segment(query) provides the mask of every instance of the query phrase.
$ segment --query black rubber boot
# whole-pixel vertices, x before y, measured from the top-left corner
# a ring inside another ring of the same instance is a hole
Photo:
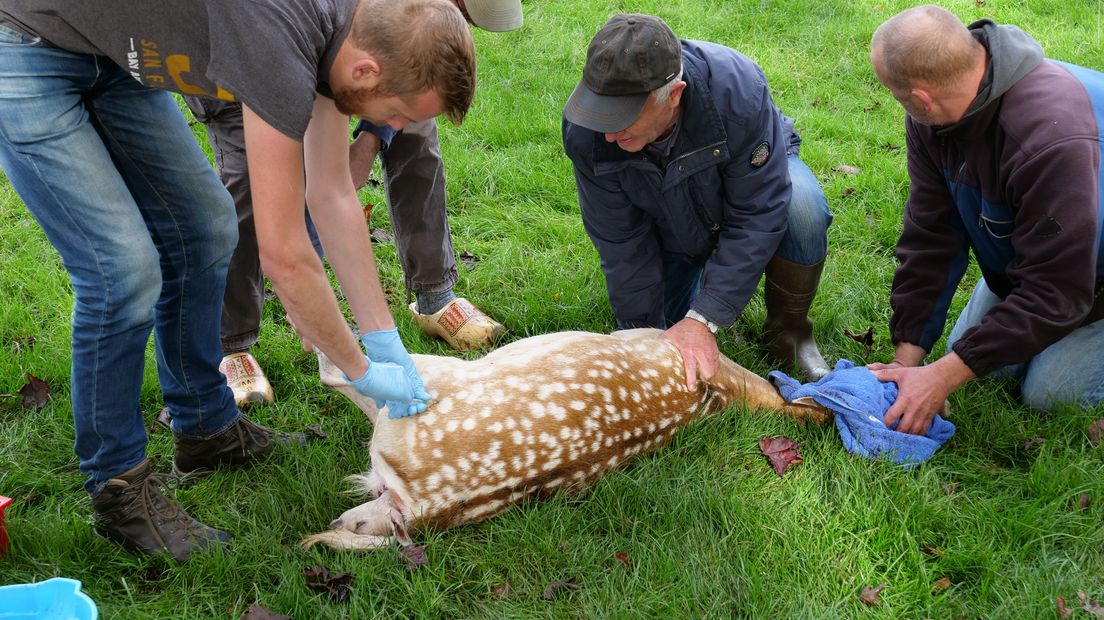
[[[812,334],[812,323],[807,314],[816,294],[824,264],[823,260],[813,265],[800,265],[776,256],[768,263],[765,274],[765,301],[767,316],[764,324],[763,341],[768,353],[779,362],[784,370],[798,368],[810,382],[820,379],[831,370],[820,353]]]

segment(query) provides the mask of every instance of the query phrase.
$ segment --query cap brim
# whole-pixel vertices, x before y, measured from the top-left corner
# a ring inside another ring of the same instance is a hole
[[[639,116],[650,93],[624,96],[604,96],[593,92],[581,81],[569,98],[564,110],[564,116],[571,123],[599,133],[616,133],[630,126]]]
[[[519,29],[523,24],[523,17],[521,0],[464,0],[464,7],[471,19],[473,24],[482,29],[494,32],[504,32]]]

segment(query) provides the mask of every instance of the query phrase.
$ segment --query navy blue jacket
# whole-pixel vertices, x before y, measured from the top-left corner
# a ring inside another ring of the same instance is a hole
[[[640,153],[629,153],[604,140],[604,135],[564,121],[562,128],[565,151],[573,163],[584,226],[599,253],[612,307],[620,327],[665,327],[663,309],[662,253],[666,252],[704,268],[701,290],[691,307],[721,326],[731,325],[743,309],[785,233],[791,192],[786,153],[796,153],[800,141],[790,120],[773,103],[762,68],[739,52],[713,43],[682,40],[685,89],[681,96],[681,123],[664,170]],[[759,167],[752,164],[754,151],[765,142],[770,155]]]

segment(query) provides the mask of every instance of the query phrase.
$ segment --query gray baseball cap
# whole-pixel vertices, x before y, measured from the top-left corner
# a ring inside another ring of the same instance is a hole
[[[463,0],[464,7],[471,19],[473,24],[482,29],[494,32],[503,32],[518,29],[523,25],[523,16],[521,4],[521,0]]]
[[[681,69],[681,48],[679,40],[663,20],[653,16],[637,14],[619,14],[611,18],[598,32],[590,42],[581,80],[569,98],[564,111],[566,119],[572,123],[599,133],[615,133],[631,125],[639,115],[650,93],[675,78]]]

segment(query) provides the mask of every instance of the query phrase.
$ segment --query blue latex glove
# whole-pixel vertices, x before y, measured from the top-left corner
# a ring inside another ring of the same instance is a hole
[[[388,418],[404,417],[424,412],[430,398],[409,354],[401,341],[397,328],[388,329],[361,334],[361,339],[366,349],[368,357],[372,362],[381,362],[400,365],[406,372],[407,378],[413,391],[413,398],[404,400],[395,399],[388,402]]]
[[[382,407],[385,403],[410,401],[413,396],[413,391],[405,370],[400,365],[373,361],[369,360],[369,367],[363,376],[355,380],[345,377],[353,387],[361,394],[374,399],[377,407]]]

